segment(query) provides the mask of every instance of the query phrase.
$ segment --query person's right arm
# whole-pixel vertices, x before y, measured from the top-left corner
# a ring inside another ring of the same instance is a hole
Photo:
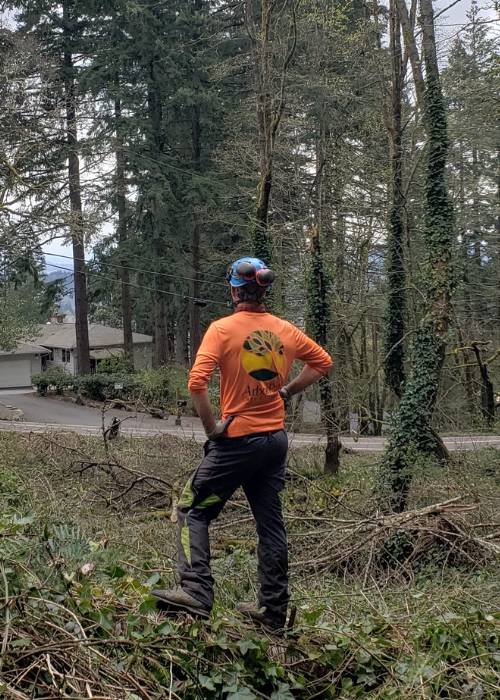
[[[304,362],[305,366],[296,378],[283,387],[291,397],[292,396],[302,391],[320,379],[325,374],[329,371],[333,364],[332,358],[323,348],[297,328],[294,327],[296,343],[296,354],[297,358]]]
[[[292,396],[299,393],[319,380],[322,375],[315,370],[306,365],[301,371],[297,377],[296,377],[288,384],[283,388]]]

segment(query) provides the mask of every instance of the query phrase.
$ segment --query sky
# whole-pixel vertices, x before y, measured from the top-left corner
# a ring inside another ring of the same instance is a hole
[[[460,33],[467,21],[467,13],[471,8],[471,0],[439,0],[434,3],[435,16],[444,10],[443,14],[438,17],[436,23],[438,25],[437,36],[438,52],[441,56],[446,53],[447,48]],[[45,245],[43,251],[49,254],[46,258],[47,262],[63,267],[72,268],[72,261],[62,257],[58,259],[54,256],[71,256],[71,243],[65,245],[63,241],[59,239]],[[490,32],[498,35],[500,31],[500,15],[494,5],[494,0],[486,1],[478,0],[479,17],[490,22]],[[87,259],[92,256],[92,251],[90,246],[86,254]],[[54,267],[49,267],[48,270],[54,270]]]

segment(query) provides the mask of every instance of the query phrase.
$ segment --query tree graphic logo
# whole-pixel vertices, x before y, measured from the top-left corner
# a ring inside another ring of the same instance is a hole
[[[284,347],[280,339],[276,334],[266,330],[259,330],[252,333],[246,338],[241,351],[241,359],[243,367],[250,376],[259,381],[269,381],[277,377],[283,366],[284,362]]]

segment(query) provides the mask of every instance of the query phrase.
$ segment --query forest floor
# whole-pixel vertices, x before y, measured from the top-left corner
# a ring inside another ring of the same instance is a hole
[[[216,604],[210,622],[195,621],[191,617],[169,618],[157,611],[149,589],[175,585],[175,524],[172,520],[172,500],[202,454],[200,444],[164,434],[138,441],[125,437],[105,443],[100,438],[69,434],[0,434],[0,698],[64,698],[130,700],[165,698],[234,700],[311,698],[467,698],[491,700],[500,698],[500,473],[496,449],[454,454],[446,467],[416,461],[408,513],[383,517],[374,498],[376,456],[342,454],[341,474],[334,478],[321,475],[321,449],[292,450],[283,502],[291,553],[291,603],[298,608],[295,623],[283,638],[268,637],[244,622],[234,610],[236,601],[256,599],[256,538],[253,522],[243,495],[237,492],[212,528],[212,560],[216,586]]]

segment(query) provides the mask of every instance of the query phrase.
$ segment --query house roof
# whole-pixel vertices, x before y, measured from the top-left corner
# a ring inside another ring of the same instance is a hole
[[[40,326],[40,333],[37,339],[37,343],[47,348],[60,348],[71,349],[76,348],[76,339],[75,324],[48,324]],[[90,349],[97,348],[122,346],[124,342],[123,330],[110,327],[94,323],[88,325],[89,331],[89,343]],[[138,333],[133,333],[133,344],[152,343],[152,336]]]
[[[47,348],[38,345],[27,343],[20,343],[13,351],[9,352],[0,349],[0,356],[11,355],[39,354],[48,354]]]

